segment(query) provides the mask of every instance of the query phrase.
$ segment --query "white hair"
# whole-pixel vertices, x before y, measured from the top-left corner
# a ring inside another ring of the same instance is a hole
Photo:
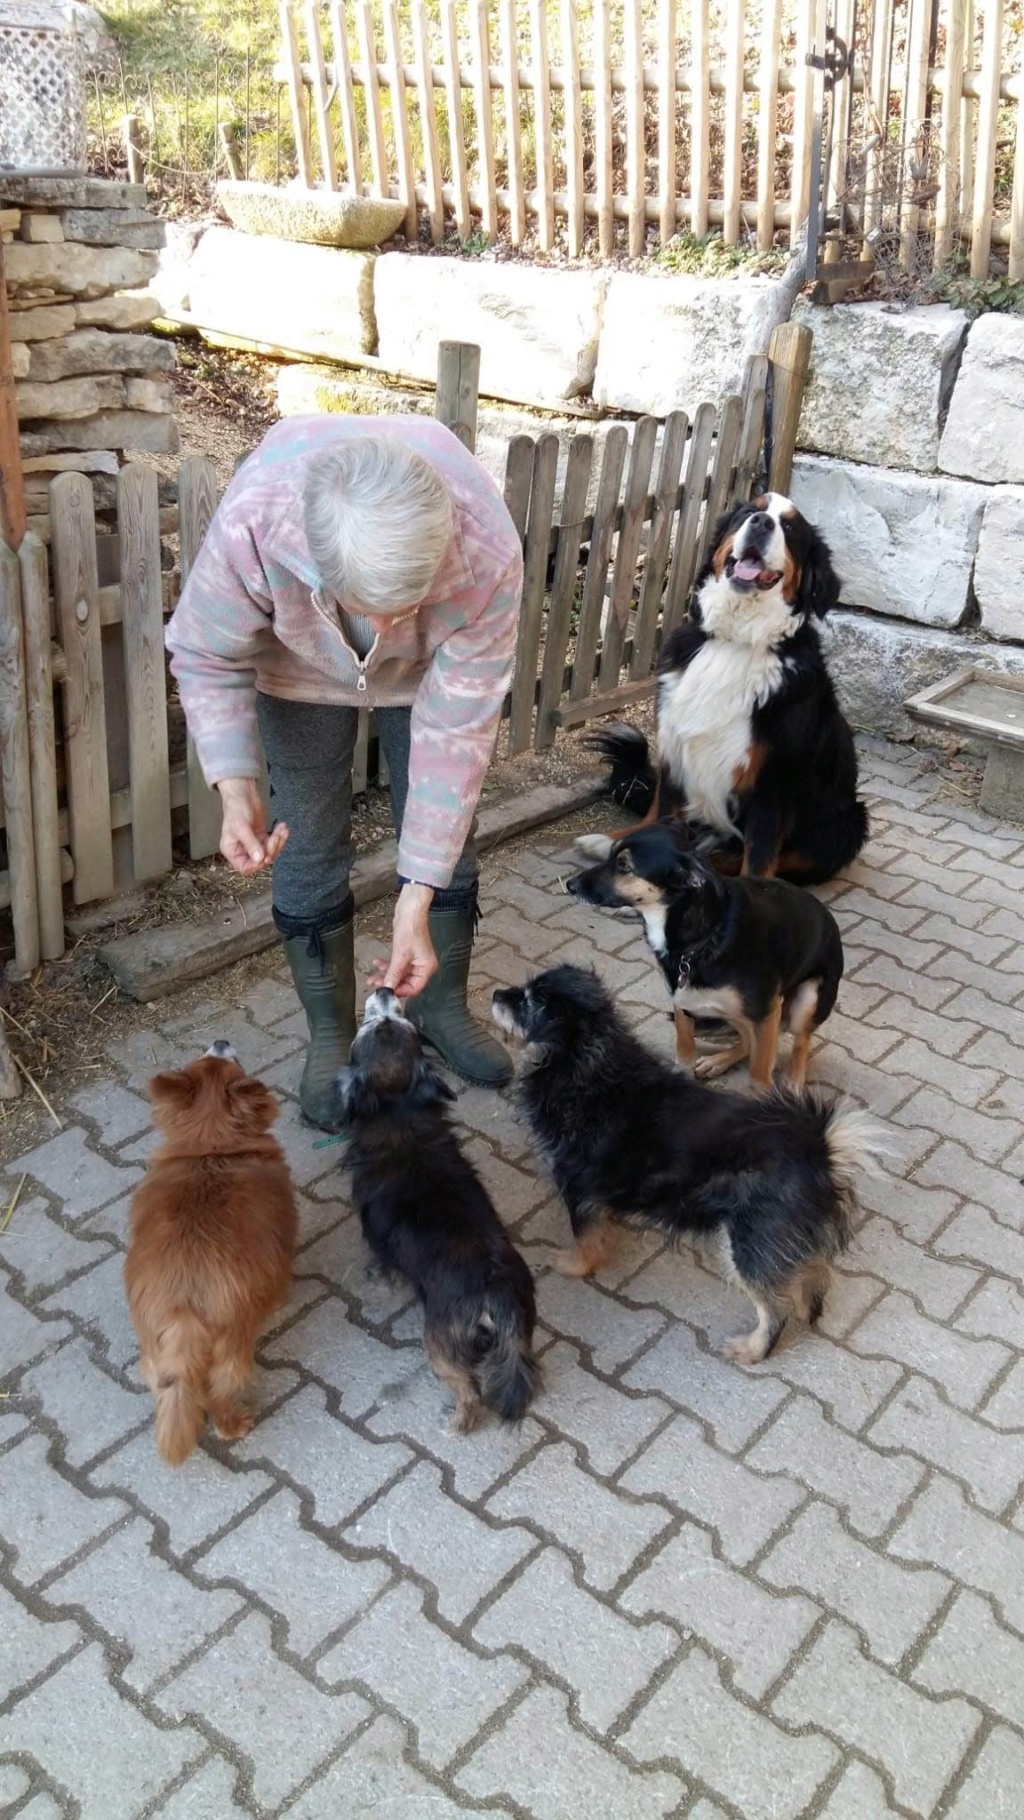
[[[349,438],[311,462],[304,490],[304,514],[307,543],[325,589],[350,611],[387,614],[415,606],[425,598],[452,535],[452,502],[444,483],[429,461],[396,438],[369,433]]]

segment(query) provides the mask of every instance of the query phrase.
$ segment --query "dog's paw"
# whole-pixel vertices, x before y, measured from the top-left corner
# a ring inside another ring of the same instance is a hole
[[[448,1431],[453,1435],[464,1435],[474,1432],[480,1425],[484,1413],[482,1405],[478,1403],[467,1403],[458,1405],[453,1413]]]
[[[235,1410],[219,1412],[213,1424],[215,1433],[222,1441],[233,1441],[243,1438],[253,1428],[254,1414],[240,1405]]]
[[[693,1067],[693,1073],[698,1080],[707,1081],[721,1076],[740,1064],[744,1057],[731,1052],[724,1055],[709,1054],[697,1058]]]
[[[576,1245],[556,1249],[551,1255],[551,1263],[554,1270],[565,1277],[574,1278],[584,1278],[590,1276],[597,1267],[596,1263],[585,1255]]]
[[[722,1348],[722,1356],[747,1368],[761,1363],[766,1355],[766,1348],[762,1337],[756,1329],[751,1333],[737,1336],[725,1342]]]
[[[613,844],[611,837],[598,833],[579,835],[574,841],[574,851],[582,859],[594,862],[602,862],[609,857]]]

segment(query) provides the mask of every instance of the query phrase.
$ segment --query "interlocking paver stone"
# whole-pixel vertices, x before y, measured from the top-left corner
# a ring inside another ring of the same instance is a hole
[[[525,1668],[505,1654],[479,1655],[455,1641],[422,1613],[423,1594],[405,1583],[386,1593],[318,1664],[318,1676],[328,1688],[348,1683],[364,1686],[389,1705],[400,1710],[416,1729],[420,1755],[439,1768],[474,1737],[481,1727],[529,1677]]]
[[[100,1645],[92,1644],[18,1702],[4,1719],[3,1748],[32,1755],[59,1786],[73,1790],[80,1820],[131,1820],[207,1747],[191,1725],[162,1730],[116,1692],[107,1675]]]
[[[637,1773],[566,1723],[564,1696],[547,1687],[537,1689],[517,1708],[503,1728],[487,1740],[458,1775],[460,1785],[479,1797],[507,1794],[539,1820],[562,1820],[569,1813],[584,1812],[594,1820],[620,1820],[625,1813],[636,1820],[651,1820],[676,1812],[684,1788],[678,1777],[659,1771]]]
[[[747,1820],[794,1820],[803,1813],[839,1756],[833,1745],[813,1732],[797,1738],[734,1697],[723,1687],[717,1665],[701,1650],[695,1647],[641,1710],[621,1739],[624,1749],[641,1762],[677,1759],[685,1771],[699,1777]]]
[[[816,1333],[794,1325],[766,1364],[746,1372],[720,1355],[723,1339],[752,1325],[752,1309],[708,1250],[629,1232],[593,1284],[553,1275],[550,1248],[566,1243],[568,1218],[509,1093],[459,1086],[454,1126],[538,1278],[543,1387],[524,1423],[452,1433],[450,1398],[427,1367],[416,1298],[370,1269],[341,1151],[301,1124],[296,1098],[306,1023],[277,950],[183,1002],[141,1009],[102,1067],[8,1172],[0,1204],[27,1178],[0,1249],[0,1697],[0,1808],[15,1802],[19,1820],[386,1820],[445,1820],[483,1810],[516,1820],[1021,1820],[1024,1657],[1024,1245],[1021,1238],[1024,1092],[1024,834],[964,807],[939,761],[862,736],[863,789],[872,806],[873,837],[853,868],[820,891],[844,928],[848,963],[836,1014],[812,1049],[811,1082],[852,1094],[889,1127],[884,1172],[861,1183],[852,1239]],[[154,1141],[143,1086],[157,1069],[189,1061],[223,1033],[284,1098],[278,1127],[299,1191],[301,1248],[291,1294],[262,1339],[250,1399],[257,1420],[241,1443],[205,1438],[180,1471],[158,1458],[121,1281],[132,1189]],[[572,833],[564,827],[488,856],[470,1002],[486,1018],[491,989],[569,957],[597,965],[641,1039],[670,1061],[674,1037],[663,985],[636,920],[591,910],[565,897]],[[385,905],[356,932],[359,978],[384,947]],[[597,804],[590,826],[615,826],[621,813]]]

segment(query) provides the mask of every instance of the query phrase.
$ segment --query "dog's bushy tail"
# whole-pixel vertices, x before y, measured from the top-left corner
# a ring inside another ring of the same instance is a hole
[[[485,1308],[475,1330],[477,1357],[474,1372],[482,1402],[504,1421],[521,1422],[539,1386],[540,1371],[524,1326],[509,1306]]]
[[[831,1173],[842,1213],[844,1226],[847,1230],[857,1207],[857,1184],[863,1175],[879,1176],[881,1159],[893,1154],[893,1145],[886,1130],[866,1112],[840,1099],[827,1106],[820,1102],[823,1117],[822,1128]]]
[[[161,1456],[171,1465],[181,1465],[192,1451],[204,1426],[205,1415],[204,1393],[207,1386],[212,1356],[212,1341],[205,1324],[188,1310],[179,1310],[163,1329],[153,1355],[156,1443]]]
[[[626,723],[616,723],[585,737],[583,744],[595,751],[610,770],[604,790],[613,800],[641,816],[647,812],[653,800],[657,781],[656,772],[650,761],[648,740],[640,730]]]

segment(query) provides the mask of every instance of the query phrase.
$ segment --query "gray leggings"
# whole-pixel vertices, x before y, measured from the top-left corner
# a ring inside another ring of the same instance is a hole
[[[272,819],[287,822],[290,836],[272,871],[274,908],[286,919],[322,923],[324,918],[347,902],[353,854],[351,818],[353,788],[352,769],[359,717],[356,708],[280,699],[257,693],[259,727],[269,770]],[[389,770],[392,817],[396,832],[400,834],[408,788],[411,708],[375,709],[376,728]],[[455,902],[475,893],[478,865],[473,835],[475,826],[456,865],[450,886],[441,901]]]

